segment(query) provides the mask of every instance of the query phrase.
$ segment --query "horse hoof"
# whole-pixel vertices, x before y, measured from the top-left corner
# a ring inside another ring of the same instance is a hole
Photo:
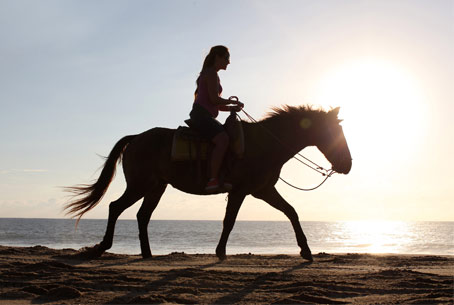
[[[218,260],[223,261],[227,259],[227,257],[225,251],[224,252],[222,251],[216,251],[216,256],[220,259]]]
[[[144,259],[148,259],[152,258],[152,254],[150,253],[142,253],[142,258]]]
[[[96,245],[92,247],[86,247],[82,249],[78,256],[85,259],[93,259],[101,257],[105,250],[104,251],[98,243],[97,245]]]
[[[310,251],[306,252],[305,250],[305,252],[301,251],[300,254],[302,258],[308,260],[309,262],[313,262],[313,258],[311,253]]]

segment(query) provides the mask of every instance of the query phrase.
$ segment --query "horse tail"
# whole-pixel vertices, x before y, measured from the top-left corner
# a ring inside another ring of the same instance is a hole
[[[84,214],[92,209],[100,202],[108,188],[115,174],[117,161],[120,162],[123,153],[126,147],[137,135],[130,135],[122,138],[116,143],[106,160],[101,173],[97,181],[92,184],[84,184],[71,187],[66,187],[65,190],[74,194],[74,200],[65,205],[64,210],[68,210],[66,214],[73,214],[73,217],[78,217],[76,224],[76,226]],[[78,199],[77,197],[82,197]]]

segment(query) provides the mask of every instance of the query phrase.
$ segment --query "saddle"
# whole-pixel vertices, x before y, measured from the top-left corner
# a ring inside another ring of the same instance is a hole
[[[175,132],[172,145],[171,156],[171,161],[182,161],[207,160],[213,144],[207,139],[203,137],[191,127],[192,124],[190,119],[184,121],[190,127],[179,126]],[[241,122],[237,120],[236,113],[232,112],[225,122],[224,127],[225,127],[230,139],[230,143],[229,147],[235,158],[242,158],[244,153],[244,137]]]
[[[211,145],[208,139],[203,138],[199,133],[189,127],[182,126],[179,126],[175,132],[173,139],[171,154],[171,161],[185,161],[204,160],[208,160],[208,153],[210,145]],[[190,119],[184,122],[189,126],[191,125]]]

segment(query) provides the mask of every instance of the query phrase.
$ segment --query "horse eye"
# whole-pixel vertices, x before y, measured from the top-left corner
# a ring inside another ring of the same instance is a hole
[[[304,129],[308,129],[312,125],[312,121],[311,120],[307,118],[303,118],[300,122],[300,127]]]

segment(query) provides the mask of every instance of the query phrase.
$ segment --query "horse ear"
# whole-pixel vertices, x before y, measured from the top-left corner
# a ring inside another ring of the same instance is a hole
[[[330,113],[331,113],[337,117],[339,113],[340,107],[336,107],[336,108],[330,111]]]

